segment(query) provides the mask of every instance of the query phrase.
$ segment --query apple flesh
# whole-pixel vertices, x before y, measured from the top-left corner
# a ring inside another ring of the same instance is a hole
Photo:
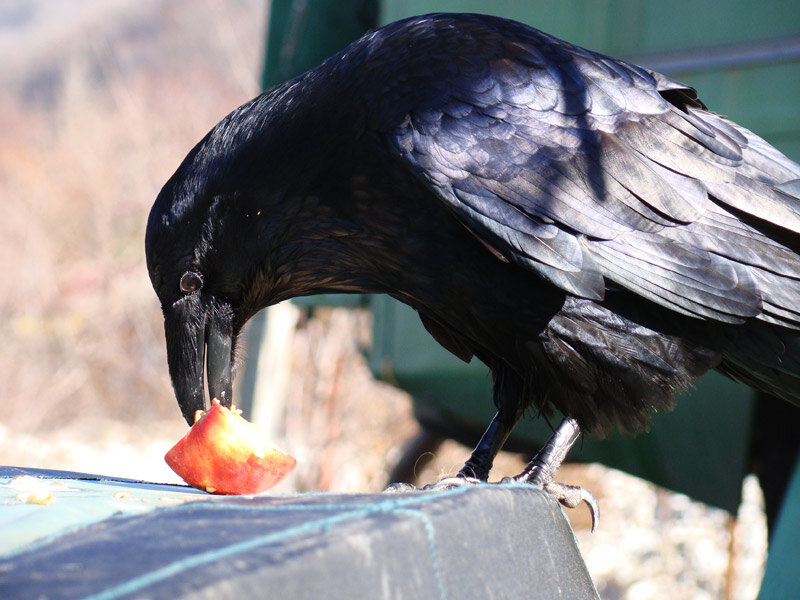
[[[171,448],[165,456],[166,463],[191,486],[215,494],[256,494],[270,489],[286,477],[296,467],[296,460],[269,442],[261,429],[255,424],[248,422],[235,411],[222,406],[216,398],[207,412],[198,411],[194,424],[186,435]]]

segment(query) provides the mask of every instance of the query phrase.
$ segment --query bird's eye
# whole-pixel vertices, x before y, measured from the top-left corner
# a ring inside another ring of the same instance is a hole
[[[180,290],[185,293],[193,292],[201,288],[203,283],[201,275],[199,273],[192,271],[188,271],[181,276],[180,285]]]

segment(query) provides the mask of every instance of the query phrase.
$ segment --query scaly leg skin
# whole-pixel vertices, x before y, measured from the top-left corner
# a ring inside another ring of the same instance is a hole
[[[591,514],[592,524],[592,533],[596,529],[599,518],[599,506],[595,498],[587,489],[563,484],[554,481],[554,476],[570,449],[580,436],[580,428],[576,420],[571,418],[565,418],[543,448],[534,456],[520,475],[512,478],[504,478],[500,483],[524,482],[540,486],[563,505],[569,508],[575,508],[582,502],[586,502]]]

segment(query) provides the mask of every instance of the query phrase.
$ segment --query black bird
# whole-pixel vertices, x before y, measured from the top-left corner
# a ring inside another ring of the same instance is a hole
[[[243,324],[261,308],[294,296],[330,292],[386,293],[415,308],[432,337],[461,359],[480,358],[492,371],[497,414],[460,474],[485,481],[496,453],[526,409],[548,415],[554,407],[566,416],[554,439],[518,478],[546,484],[579,432],[601,432],[613,426],[632,432],[645,428],[649,413],[671,407],[674,393],[711,369],[797,404],[800,394],[800,167],[753,133],[706,108],[692,88],[641,67],[580,48],[520,23],[483,15],[435,14],[400,21],[369,33],[316,68],[261,95],[230,113],[192,150],[161,191],[150,213],[146,237],[147,267],[164,312],[169,369],[178,402],[188,423],[204,404],[203,363],[206,354],[209,394],[230,403],[232,350]]]

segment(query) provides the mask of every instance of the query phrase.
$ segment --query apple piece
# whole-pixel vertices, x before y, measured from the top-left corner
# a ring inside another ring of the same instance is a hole
[[[204,412],[198,411],[195,422],[187,434],[166,453],[165,461],[175,472],[191,486],[215,494],[255,494],[270,489],[286,477],[296,467],[296,459],[270,443],[261,429],[255,424],[248,422],[235,411],[222,406],[218,400],[214,399],[211,408]]]

